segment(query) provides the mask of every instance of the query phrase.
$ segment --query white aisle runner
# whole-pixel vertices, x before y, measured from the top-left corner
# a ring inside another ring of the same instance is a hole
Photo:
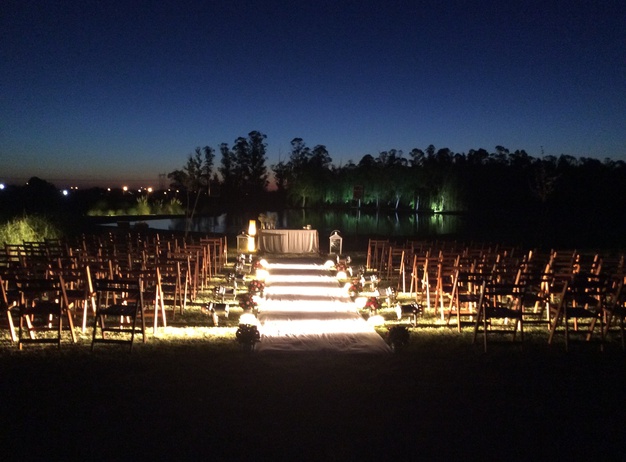
[[[331,272],[321,264],[270,263],[267,268],[269,274],[266,280],[265,297],[259,304],[259,312],[258,316],[261,341],[256,347],[257,351],[334,351],[376,353],[387,353],[391,351],[377,332],[359,314],[350,299]]]

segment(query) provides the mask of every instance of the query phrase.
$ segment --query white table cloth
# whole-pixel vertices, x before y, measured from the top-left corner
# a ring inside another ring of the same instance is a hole
[[[260,230],[258,238],[259,240],[258,247],[261,252],[276,253],[293,253],[298,254],[319,253],[319,236],[317,230],[301,229],[268,229]]]

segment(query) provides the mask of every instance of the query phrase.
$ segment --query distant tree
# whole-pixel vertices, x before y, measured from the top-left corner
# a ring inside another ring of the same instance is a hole
[[[291,142],[291,147],[289,159],[284,166],[284,174],[286,181],[288,194],[292,201],[299,203],[302,208],[308,206],[310,201],[318,201],[327,200],[330,193],[328,186],[331,175],[331,169],[332,160],[325,145],[317,145],[311,150],[305,143],[302,138],[294,138]]]
[[[278,191],[282,192],[286,190],[287,188],[289,173],[289,169],[286,163],[282,160],[275,164],[270,167],[274,173],[274,177],[276,186]]]
[[[481,165],[487,162],[489,157],[489,153],[484,149],[482,148],[477,150],[472,149],[468,152],[467,159],[468,163],[474,165]]]
[[[531,180],[530,187],[533,194],[544,204],[547,202],[549,197],[553,194],[558,176],[556,173],[555,163],[550,161],[554,158],[544,158],[544,160],[537,161],[534,165],[534,174]]]
[[[25,211],[45,214],[54,213],[58,210],[60,203],[60,193],[56,186],[49,182],[38,177],[31,177],[23,189],[24,197],[23,204]]]
[[[265,192],[268,185],[268,173],[266,165],[267,156],[266,154],[267,144],[265,141],[267,136],[257,131],[251,131],[248,135],[250,150],[249,158],[250,164],[250,180],[251,192],[255,193],[260,192]]]
[[[409,154],[411,158],[411,165],[415,167],[419,167],[424,165],[425,152],[421,150],[421,149],[415,149],[411,150]]]
[[[212,169],[215,154],[213,148],[206,146],[203,148],[197,147],[194,154],[190,154],[186,164],[182,170],[176,170],[168,174],[172,187],[183,190],[186,196],[185,207],[185,216],[186,220],[185,235],[187,235],[191,227],[191,223],[195,214],[201,194],[209,192]]]
[[[265,191],[268,184],[268,174],[266,164],[266,150],[265,135],[257,131],[253,131],[248,134],[248,138],[240,137],[235,140],[232,153],[233,154],[232,161],[233,182],[235,186],[235,190],[244,195],[257,194]]]
[[[436,150],[434,145],[430,144],[426,149],[425,152],[428,160],[430,160],[433,158],[434,158]]]
[[[375,158],[370,154],[367,154],[363,156],[359,162],[358,167],[361,168],[368,168],[375,167],[377,163]]]
[[[222,191],[224,196],[231,198],[232,192],[236,191],[237,185],[237,175],[235,170],[236,162],[234,153],[230,149],[228,143],[221,143],[219,147],[220,153],[221,155],[220,166],[218,170],[221,176],[222,184]]]

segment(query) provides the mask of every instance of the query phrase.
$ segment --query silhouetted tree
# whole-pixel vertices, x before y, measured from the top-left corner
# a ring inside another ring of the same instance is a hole
[[[238,192],[240,196],[254,195],[265,192],[268,184],[268,175],[266,165],[266,150],[265,135],[257,131],[253,131],[248,134],[248,138],[238,137],[233,146],[232,168],[233,176],[231,179],[235,186],[234,190]]]
[[[197,147],[194,154],[189,156],[186,164],[182,170],[176,170],[168,174],[168,177],[171,181],[171,186],[177,189],[183,190],[186,196],[185,207],[185,215],[186,219],[185,236],[189,232],[193,218],[197,208],[201,194],[205,193],[209,193],[210,182],[214,157],[215,156],[213,148],[206,146],[203,148]]]

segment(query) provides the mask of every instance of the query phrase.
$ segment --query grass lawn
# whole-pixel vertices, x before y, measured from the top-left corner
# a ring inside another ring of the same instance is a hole
[[[576,345],[566,354],[561,337],[549,347],[545,327],[527,328],[523,352],[518,346],[500,344],[483,353],[481,344],[473,346],[469,327],[461,333],[447,327],[420,327],[412,329],[410,345],[399,353],[378,355],[330,353],[264,353],[245,355],[233,339],[238,317],[237,308],[215,328],[209,316],[200,310],[201,300],[184,315],[179,316],[155,337],[150,333],[147,344],[137,343],[132,355],[119,346],[101,345],[91,354],[89,333],[80,335],[79,344],[64,343],[62,348],[27,346],[19,352],[3,330],[0,334],[0,401],[2,428],[0,435],[0,459],[8,461],[43,460],[111,461],[128,460],[318,460],[322,461],[453,460],[591,460],[625,460],[623,394],[626,381],[626,357],[615,335],[602,353],[596,345]]]
[[[523,351],[510,345],[494,345],[487,354],[471,343],[471,333],[445,329],[419,328],[412,331],[411,343],[405,351],[387,355],[355,355],[319,353],[242,354],[233,339],[232,328],[207,328],[202,335],[176,340],[151,338],[147,344],[138,344],[133,354],[115,346],[101,346],[92,355],[87,342],[57,348],[32,346],[21,352],[5,341],[0,350],[3,460],[461,460],[516,460],[562,458],[624,460],[624,414],[621,408],[626,374],[626,357],[616,341],[601,354],[595,346],[579,345],[566,354],[562,344],[548,346],[544,331],[529,332]]]

